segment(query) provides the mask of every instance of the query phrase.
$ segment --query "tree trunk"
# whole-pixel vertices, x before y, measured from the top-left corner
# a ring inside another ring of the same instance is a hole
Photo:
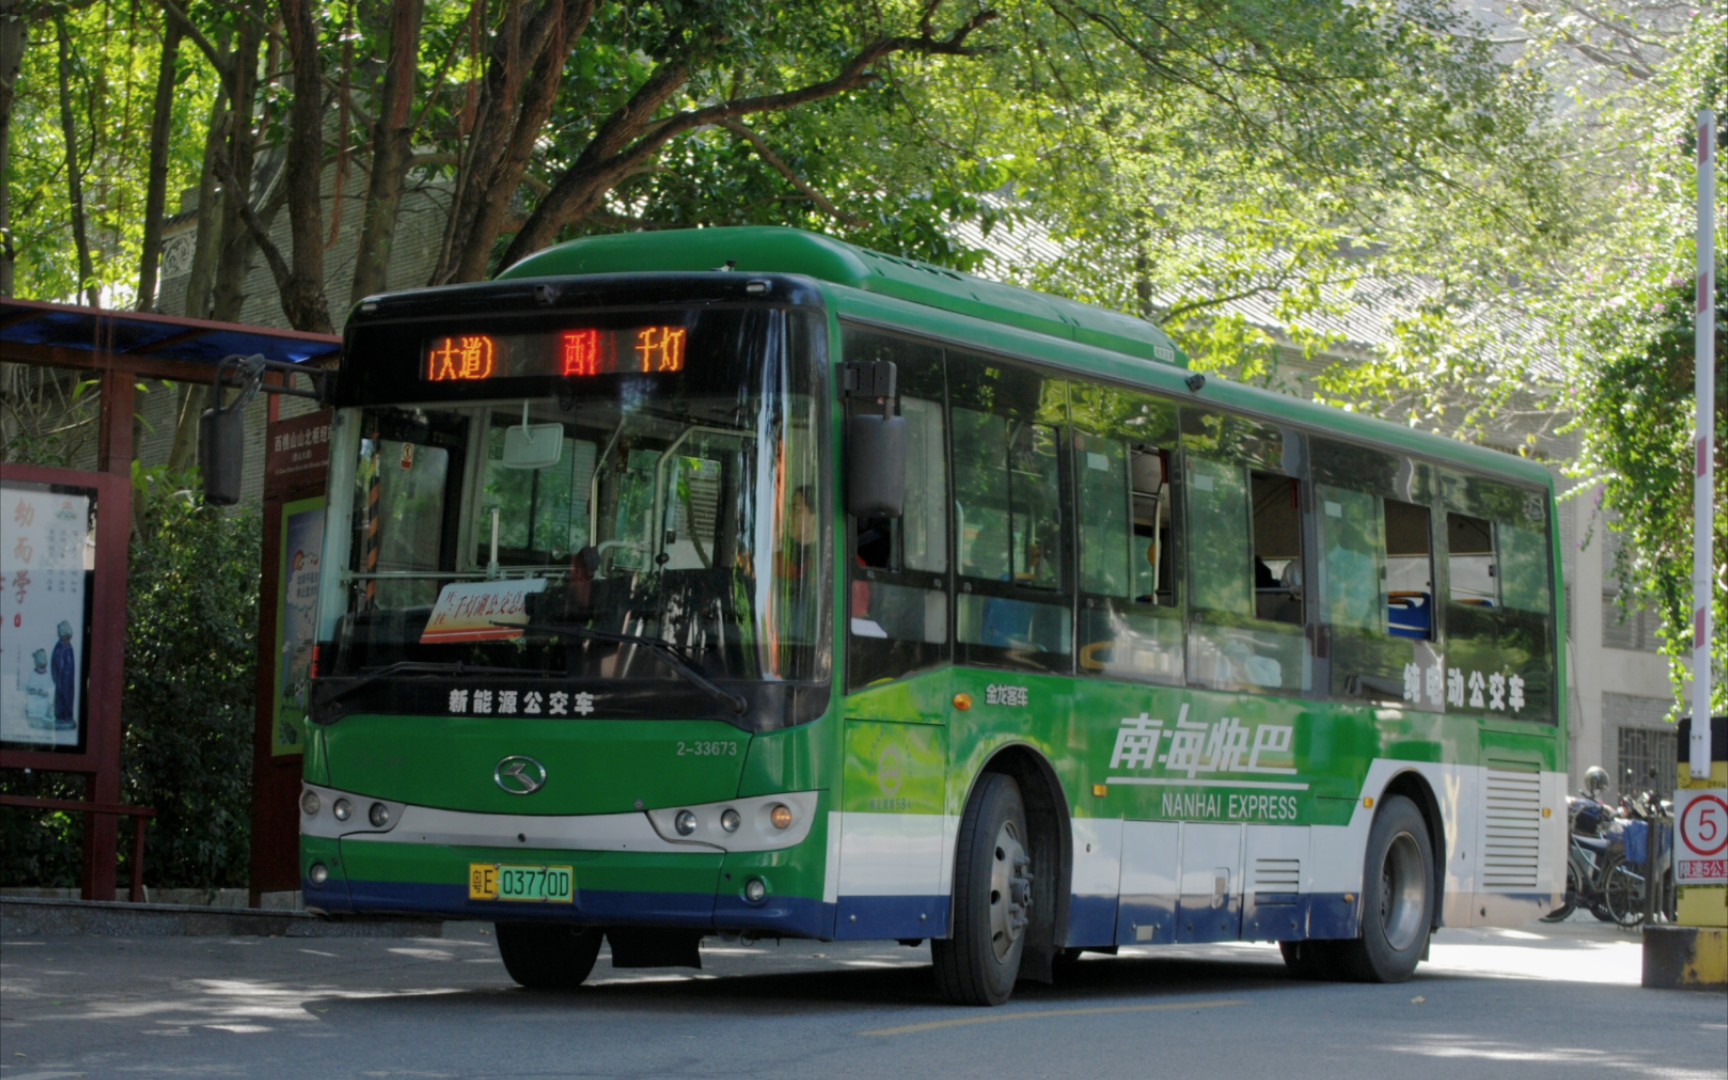
[[[411,109],[415,95],[416,66],[422,11],[422,0],[397,0],[388,30],[381,35],[386,42],[386,65],[378,117],[374,125],[370,182],[357,250],[350,302],[386,290],[399,209],[412,149]]]
[[[64,16],[55,18],[59,55],[58,69],[61,124],[65,147],[72,228],[79,266],[79,287],[89,307],[101,307],[88,240],[86,214],[83,196],[81,167],[78,160],[76,127],[74,121],[71,97],[72,60],[69,33]]]
[[[203,383],[181,383],[176,426],[167,462],[168,474],[178,476],[196,463],[200,419],[210,397],[210,387]]]
[[[183,314],[196,318],[208,318],[213,306],[213,282],[218,253],[222,250],[221,231],[223,226],[222,197],[217,179],[216,164],[218,156],[226,152],[224,123],[229,111],[219,96],[213,103],[206,130],[204,158],[201,169],[193,259],[180,309]]]
[[[167,195],[169,142],[173,116],[174,78],[182,31],[178,20],[165,15],[162,51],[158,74],[149,148],[148,177],[137,306],[138,311],[155,311],[159,307],[156,294]]]
[[[237,321],[245,299],[244,286],[253,242],[243,219],[243,206],[252,197],[251,180],[256,149],[253,113],[261,29],[256,19],[241,19],[227,78],[228,113],[221,125],[227,139],[218,156],[229,177],[220,180],[220,216],[218,260],[212,287],[211,317],[219,321]]]
[[[480,280],[487,272],[495,244],[507,221],[511,199],[521,186],[535,141],[539,138],[554,105],[566,58],[585,32],[595,10],[595,0],[549,0],[527,18],[520,2],[513,4],[496,36],[488,62],[479,123],[464,154],[444,250],[433,283]]]
[[[322,190],[323,112],[322,70],[311,0],[284,0],[282,7],[285,31],[293,69],[286,174],[291,237],[291,270],[282,288],[282,308],[291,325],[298,330],[326,333],[333,332],[324,287]]]
[[[14,292],[15,252],[10,226],[10,203],[9,169],[11,125],[16,83],[27,38],[21,0],[0,0],[0,296],[12,296]]]

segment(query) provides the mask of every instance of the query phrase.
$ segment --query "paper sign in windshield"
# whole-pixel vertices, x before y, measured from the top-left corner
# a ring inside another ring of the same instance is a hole
[[[508,640],[520,637],[527,622],[526,596],[544,591],[547,579],[519,579],[519,580],[452,583],[442,589],[420,640],[423,645],[476,641]]]

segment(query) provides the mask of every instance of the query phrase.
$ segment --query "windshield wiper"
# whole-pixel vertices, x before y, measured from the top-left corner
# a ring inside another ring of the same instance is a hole
[[[671,669],[727,707],[736,715],[744,715],[748,702],[741,696],[728,691],[711,681],[682,656],[674,643],[642,635],[609,632],[575,625],[528,624],[495,622],[494,625],[518,627],[524,630],[610,643],[640,645],[646,646]]]
[[[521,677],[535,674],[516,668],[465,664],[461,662],[397,661],[360,675],[353,683],[336,691],[319,703],[325,706],[334,705],[366,687],[388,677],[407,673],[452,675],[457,676],[481,674],[486,675],[507,675]]]

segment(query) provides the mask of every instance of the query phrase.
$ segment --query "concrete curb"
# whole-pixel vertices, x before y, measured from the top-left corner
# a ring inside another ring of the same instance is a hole
[[[1666,925],[1645,928],[1643,935],[1643,956],[1642,985],[1646,988],[1728,990],[1728,928]]]
[[[241,936],[314,937],[442,937],[443,922],[385,918],[371,919],[329,919],[298,911],[169,904],[21,898],[0,898],[0,936]]]

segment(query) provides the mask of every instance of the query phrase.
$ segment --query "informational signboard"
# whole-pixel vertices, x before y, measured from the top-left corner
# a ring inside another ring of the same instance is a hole
[[[95,565],[89,518],[94,494],[48,485],[0,485],[0,742],[33,749],[76,748],[83,744],[85,674],[87,667],[85,626],[87,572]]]
[[[1680,789],[1674,795],[1676,829],[1675,880],[1678,885],[1728,885],[1728,789]]]
[[[275,708],[271,745],[273,755],[297,754],[302,751],[315,637],[315,620],[321,562],[321,547],[325,509],[324,496],[286,504],[281,514],[278,627],[280,646],[278,653]]]

